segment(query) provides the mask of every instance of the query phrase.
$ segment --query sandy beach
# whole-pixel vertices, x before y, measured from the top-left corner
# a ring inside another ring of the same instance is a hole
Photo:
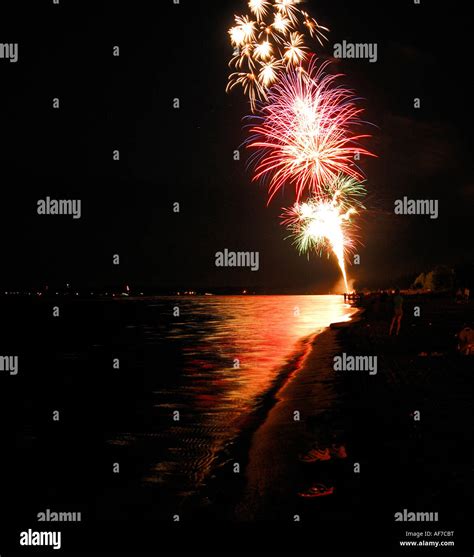
[[[365,301],[354,323],[334,327],[315,337],[306,355],[275,396],[276,402],[251,439],[243,493],[235,508],[235,517],[241,521],[278,520],[284,523],[313,523],[316,529],[318,546],[347,549],[357,542],[368,548],[397,548],[408,527],[394,522],[394,513],[405,510],[439,512],[439,529],[455,531],[457,549],[462,546],[470,522],[473,493],[472,404],[472,360],[456,353],[456,334],[472,314],[472,304],[456,304],[449,299],[421,297],[405,299],[405,314],[399,338],[388,336],[390,317],[389,305]],[[357,371],[334,372],[333,357],[343,352],[353,355],[377,355],[378,374]],[[314,485],[330,489],[332,493],[319,497],[302,497]],[[311,463],[303,461],[312,449],[320,450],[321,458]],[[414,317],[414,306],[421,307],[421,317]],[[294,412],[299,412],[300,422],[294,419]]]

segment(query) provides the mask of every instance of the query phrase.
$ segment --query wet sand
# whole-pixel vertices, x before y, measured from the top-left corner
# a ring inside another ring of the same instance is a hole
[[[332,370],[332,359],[340,347],[338,332],[330,329],[315,337],[311,347],[296,371],[288,379],[276,396],[276,403],[269,413],[267,418],[254,434],[250,448],[248,465],[246,473],[247,483],[242,500],[237,507],[237,517],[244,520],[273,519],[288,519],[298,511],[298,499],[295,494],[303,488],[301,474],[303,468],[297,455],[306,453],[315,442],[328,443],[335,428],[327,427],[328,413],[334,415],[340,402],[336,379]],[[295,412],[299,412],[299,422],[297,415],[295,421]]]

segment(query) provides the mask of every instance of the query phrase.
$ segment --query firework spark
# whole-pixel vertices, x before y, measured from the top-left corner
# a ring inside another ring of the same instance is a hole
[[[278,72],[282,69],[283,65],[281,61],[273,59],[267,63],[263,65],[260,71],[259,76],[260,81],[263,87],[267,88],[273,84],[277,80]]]
[[[257,21],[261,21],[268,15],[271,4],[268,0],[249,0],[249,7],[251,11],[257,19]]]
[[[272,25],[275,30],[280,33],[284,35],[286,35],[291,25],[291,21],[280,13],[276,13]]]
[[[248,148],[258,150],[251,161],[255,168],[254,180],[262,179],[268,183],[269,202],[278,191],[287,184],[295,188],[297,203],[305,191],[310,195],[317,194],[323,184],[329,183],[342,173],[360,181],[364,178],[354,159],[362,155],[374,156],[358,143],[369,135],[353,134],[353,128],[358,128],[362,123],[360,115],[364,111],[356,106],[353,92],[336,84],[340,75],[325,74],[326,63],[318,68],[312,59],[307,71],[300,69],[289,69],[267,93],[267,101],[262,107],[258,116],[252,116],[250,120],[257,123],[251,129],[251,136],[247,143]]]
[[[286,48],[284,56],[288,66],[301,64],[305,59],[308,54],[304,51],[308,49],[304,45],[304,38],[302,34],[295,32],[290,34],[290,40],[286,44]]]
[[[240,85],[249,96],[252,113],[256,108],[257,100],[267,100],[267,90],[277,79],[276,75],[287,67],[296,67],[302,64],[308,56],[307,37],[318,40],[321,45],[328,29],[322,26],[306,12],[297,7],[301,0],[250,0],[248,4],[250,11],[250,15],[235,16],[235,24],[229,31],[230,41],[235,50],[229,66],[236,71],[230,73],[227,92]],[[272,61],[272,79],[269,78],[269,67],[264,71],[270,60]]]
[[[347,292],[348,290],[347,275],[345,263],[347,254],[354,248],[356,242],[354,232],[355,226],[351,218],[364,208],[360,199],[365,195],[365,189],[362,184],[350,177],[339,175],[329,186],[325,185],[321,194],[310,199],[303,203],[296,203],[291,209],[286,209],[282,216],[283,220],[282,224],[286,225],[300,253],[309,253],[314,250],[321,256],[323,252],[332,253],[336,256],[344,281]]]
[[[254,49],[255,57],[261,60],[265,60],[269,58],[271,56],[272,52],[272,47],[270,42],[269,41],[265,41],[261,43],[256,45]]]
[[[297,24],[298,20],[298,15],[301,13],[297,6],[300,2],[300,0],[275,0],[275,5],[278,11],[290,20],[293,24]]]
[[[244,93],[248,95],[251,104],[255,105],[258,99],[266,98],[266,94],[264,88],[259,79],[259,74],[252,72],[247,73],[243,72],[236,72],[231,75],[233,84],[235,85],[239,84],[243,87]],[[231,88],[229,84],[228,88]]]

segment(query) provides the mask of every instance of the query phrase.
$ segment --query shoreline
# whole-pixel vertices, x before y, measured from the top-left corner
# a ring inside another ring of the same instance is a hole
[[[266,421],[270,412],[278,402],[279,394],[298,372],[303,362],[311,351],[315,340],[331,328],[327,327],[317,331],[299,341],[287,363],[281,367],[277,378],[271,388],[262,395],[258,407],[248,418],[246,423],[236,438],[230,442],[220,455],[221,462],[217,464],[216,469],[204,488],[184,504],[186,511],[192,514],[194,519],[206,521],[210,519],[225,520],[235,520],[235,506],[242,495],[245,483],[244,473],[247,467],[252,440],[255,434]],[[241,471],[239,475],[233,473],[233,466],[236,462],[240,465]],[[193,515],[197,508],[200,516]]]
[[[292,382],[298,383],[301,371],[307,367],[307,361],[315,354],[319,355],[322,345],[331,350],[338,334],[333,328],[334,322],[325,327],[317,330],[307,337],[301,338],[288,362],[281,368],[277,378],[271,389],[264,394],[257,409],[248,419],[240,434],[224,450],[221,455],[221,460],[206,487],[200,492],[191,498],[185,505],[190,513],[194,514],[194,510],[199,509],[199,516],[193,516],[193,519],[202,520],[215,519],[219,520],[244,521],[253,520],[239,509],[248,479],[246,474],[251,456],[251,449],[256,434],[267,422],[277,406],[282,402],[281,398]],[[336,322],[342,326],[348,326],[359,319],[363,312],[362,308],[355,308],[350,321]],[[239,475],[233,473],[233,467],[234,463],[239,463],[241,471]],[[203,499],[208,504],[202,505]]]
[[[236,509],[236,519],[245,521],[281,519],[289,521],[298,508],[297,493],[300,488],[300,473],[301,468],[298,455],[307,452],[315,440],[314,426],[329,408],[336,395],[329,373],[329,362],[338,349],[338,331],[329,327],[311,341],[300,365],[282,386],[275,397],[276,402],[269,411],[265,420],[254,434],[249,451],[248,465],[246,471],[246,486],[242,497]],[[295,421],[295,412],[299,413]]]
[[[455,335],[473,316],[473,304],[457,305],[449,299],[418,298],[406,298],[406,311],[399,337],[389,337],[390,308],[379,307],[370,300],[363,301],[364,311],[354,315],[352,321],[340,325],[335,324],[314,337],[301,364],[275,394],[275,402],[249,440],[245,469],[232,518],[241,523],[272,521],[290,524],[294,519],[321,524],[325,531],[320,541],[330,548],[347,542],[331,539],[343,528],[353,536],[361,535],[366,524],[377,525],[380,538],[373,537],[374,547],[396,547],[408,528],[394,522],[394,514],[405,509],[439,513],[439,529],[458,531],[458,545],[462,544],[471,513],[470,508],[473,495],[472,412],[473,401],[470,358],[457,354]],[[373,377],[367,373],[347,372],[337,376],[332,367],[334,355],[343,352],[363,355],[376,354],[379,360],[379,373]],[[323,450],[333,444],[343,447],[347,458],[331,457],[328,461],[309,464],[301,461],[300,457],[316,446]],[[321,484],[335,489],[331,496],[305,499],[298,495],[315,484]],[[414,305],[421,307],[422,317],[412,317]],[[294,421],[293,411],[300,411],[300,421]],[[422,418],[414,419],[417,411]]]

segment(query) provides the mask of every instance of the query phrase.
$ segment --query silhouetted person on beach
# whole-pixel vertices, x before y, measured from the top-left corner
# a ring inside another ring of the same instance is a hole
[[[459,341],[458,348],[461,354],[468,355],[474,354],[474,330],[469,327],[470,326],[465,326],[462,331],[458,332],[458,337]]]
[[[396,334],[398,336],[400,329],[401,324],[401,320],[403,316],[403,298],[400,294],[400,290],[398,288],[395,292],[395,295],[393,299],[393,308],[394,312],[393,317],[391,323],[389,335],[392,335],[392,331],[396,322],[397,325]]]

